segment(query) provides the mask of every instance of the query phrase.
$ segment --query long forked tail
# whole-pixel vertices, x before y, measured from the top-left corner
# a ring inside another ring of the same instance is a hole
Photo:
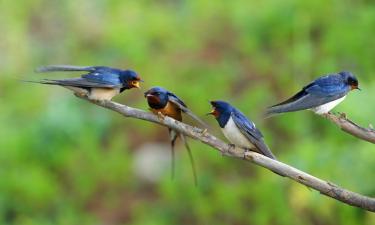
[[[41,84],[56,85],[62,85],[55,80],[52,80],[44,79],[42,80],[37,81],[27,80],[20,80],[21,82],[34,83]]]
[[[176,132],[173,130],[169,128],[169,132],[171,144],[171,179],[173,180],[175,176],[175,144],[177,137],[178,137]]]
[[[269,118],[277,115],[280,114],[287,112],[284,108],[283,105],[279,105],[281,106],[272,106],[266,109],[266,112],[264,114],[264,118]]]
[[[182,134],[180,134],[180,137],[182,141],[183,141],[188,153],[192,168],[194,180],[195,186],[199,185],[198,184],[196,168],[194,159],[190,148],[187,142],[186,137]]]
[[[37,72],[48,72],[65,71],[94,71],[95,69],[95,67],[89,66],[81,66],[63,65],[50,65],[48,66],[44,66],[40,67],[35,70]]]

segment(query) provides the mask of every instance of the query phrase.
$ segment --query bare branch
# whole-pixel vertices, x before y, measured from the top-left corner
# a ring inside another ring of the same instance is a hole
[[[297,182],[316,190],[325,195],[349,205],[355,206],[370,211],[375,212],[375,199],[347,190],[327,181],[322,180],[297,169],[281,162],[274,160],[252,151],[246,151],[242,148],[232,147],[204,130],[185,124],[168,117],[160,118],[157,116],[145,111],[133,108],[110,101],[106,101],[98,102],[89,100],[85,97],[77,96],[105,108],[115,111],[126,117],[131,117],[152,122],[174,129],[183,134],[200,141],[212,147],[222,153],[222,155],[243,159],[268,169],[281,175],[289,178]]]
[[[345,132],[354,136],[358,138],[375,144],[375,130],[371,128],[365,128],[358,125],[352,121],[346,118],[346,115],[344,114],[337,116],[333,114],[329,113],[330,114],[325,114],[324,117],[328,119],[334,123],[339,127]]]

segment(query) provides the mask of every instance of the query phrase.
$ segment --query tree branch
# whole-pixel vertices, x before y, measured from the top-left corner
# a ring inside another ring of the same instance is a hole
[[[325,114],[324,117],[328,119],[334,123],[339,127],[345,132],[354,136],[358,138],[375,144],[375,130],[371,128],[365,128],[358,125],[352,121],[346,118],[346,115],[342,113],[341,115],[337,116],[333,114],[329,113],[330,114]]]
[[[246,160],[270,170],[316,190],[325,195],[349,205],[355,206],[370,211],[375,212],[375,199],[347,190],[327,181],[322,180],[297,169],[281,162],[274,160],[252,151],[246,151],[241,148],[231,146],[202,129],[185,124],[168,117],[160,118],[154,114],[133,108],[110,101],[105,101],[99,102],[90,100],[85,97],[77,96],[97,105],[117,112],[126,117],[130,117],[152,122],[171,128],[185,135],[202,142],[212,147],[220,152],[224,155],[232,157]],[[338,121],[346,125],[342,121]]]

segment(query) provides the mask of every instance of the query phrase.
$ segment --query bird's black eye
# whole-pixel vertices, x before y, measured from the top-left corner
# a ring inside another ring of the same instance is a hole
[[[351,77],[349,77],[348,80],[348,84],[350,85],[354,85],[354,86],[358,85],[358,81],[355,79]]]

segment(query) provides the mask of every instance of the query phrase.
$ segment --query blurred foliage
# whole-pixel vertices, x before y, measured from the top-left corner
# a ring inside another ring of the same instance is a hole
[[[144,79],[143,91],[154,85],[166,87],[185,100],[192,110],[201,115],[210,110],[207,99],[221,99],[230,101],[256,122],[280,160],[321,178],[329,180],[354,191],[371,196],[375,195],[373,172],[375,168],[374,146],[345,134],[328,121],[307,111],[288,114],[264,121],[260,118],[264,108],[295,93],[302,86],[316,77],[327,73],[350,70],[359,78],[363,92],[352,92],[335,111],[345,112],[352,119],[366,126],[374,121],[375,69],[375,6],[373,1],[331,0],[300,1],[296,0],[231,1],[169,0],[149,1],[54,0],[10,1],[2,0],[0,4],[0,25],[2,33],[0,44],[0,178],[0,224],[218,224],[344,224],[375,224],[375,215],[332,200],[287,179],[283,179],[261,168],[239,160],[221,157],[218,153],[198,142],[190,141],[199,171],[199,187],[194,187],[188,158],[180,145],[176,180],[170,181],[168,165],[156,182],[148,182],[137,176],[134,170],[134,160],[140,147],[146,143],[168,142],[166,129],[139,120],[127,119],[76,98],[68,91],[61,88],[23,83],[16,79],[36,79],[47,76],[55,77],[72,76],[80,74],[36,74],[32,72],[37,66],[52,64],[101,65],[136,69]],[[148,109],[140,90],[130,90],[114,99],[119,102],[144,109]],[[216,128],[214,133],[222,137],[215,121],[207,116],[206,120]]]

